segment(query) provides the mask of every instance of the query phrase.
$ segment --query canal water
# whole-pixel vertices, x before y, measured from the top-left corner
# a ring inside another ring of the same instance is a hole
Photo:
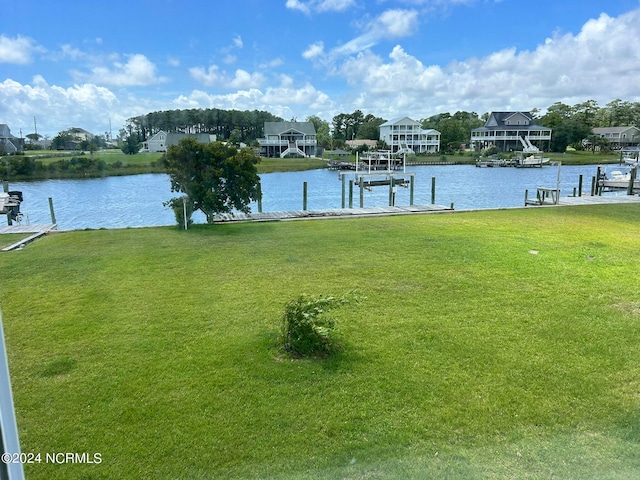
[[[168,225],[175,224],[174,213],[162,203],[179,194],[171,192],[169,178],[163,174],[138,175],[76,180],[52,180],[10,183],[10,190],[22,191],[24,198],[21,209],[31,223],[50,223],[51,219],[48,199],[52,198],[58,229],[113,228]],[[451,166],[419,166],[407,168],[407,172],[415,173],[414,205],[431,204],[432,181],[435,177],[435,204],[453,206],[457,210],[515,207],[524,205],[525,189],[534,197],[538,186],[556,187],[559,169],[556,165],[539,168],[477,168],[472,165]],[[297,210],[303,210],[303,183],[307,182],[307,210],[342,208],[342,184],[336,171],[320,169],[300,172],[272,173],[261,175],[263,197],[262,208],[263,212]],[[590,193],[592,177],[597,174],[597,166],[560,166],[560,187],[562,196],[571,195],[579,183],[579,176],[583,175],[583,192]],[[364,192],[364,207],[388,206],[389,188],[382,186]],[[409,188],[397,188],[395,204],[401,206],[410,204]],[[353,206],[359,207],[359,189],[354,187]],[[193,218],[196,223],[204,223],[204,216],[197,211]],[[625,167],[607,166],[608,171]],[[258,211],[257,204],[251,204],[252,211]]]

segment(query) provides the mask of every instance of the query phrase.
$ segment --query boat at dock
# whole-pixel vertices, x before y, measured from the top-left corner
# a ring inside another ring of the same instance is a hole
[[[515,166],[515,160],[509,160],[501,158],[478,158],[475,163],[476,167],[511,167]]]
[[[551,158],[543,157],[542,151],[538,153],[532,153],[525,155],[518,156],[514,158],[515,164],[513,165],[517,168],[521,168],[540,167],[549,163]]]
[[[0,192],[0,215],[6,215],[9,226],[13,221],[17,221],[21,218],[20,205],[23,200],[22,192],[18,191],[11,191],[7,192]]]
[[[631,171],[627,172],[623,172],[619,170],[614,170],[610,172],[604,172],[598,180],[598,186],[606,190],[613,190],[628,189],[631,183],[632,175]],[[634,177],[633,180],[633,190],[640,190],[640,181]]]
[[[404,169],[404,155],[391,154],[393,153],[388,150],[380,150],[373,152],[366,152],[361,156],[359,158],[358,163],[363,166],[362,170],[370,170],[368,171],[383,170],[389,171],[396,170]]]

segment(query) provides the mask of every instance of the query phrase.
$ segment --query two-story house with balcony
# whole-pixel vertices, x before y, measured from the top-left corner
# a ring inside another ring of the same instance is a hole
[[[491,112],[484,126],[471,130],[471,149],[482,149],[495,146],[504,151],[532,151],[549,149],[551,140],[552,129],[540,126],[536,124],[530,112]]]
[[[440,134],[437,130],[431,129],[424,130],[420,123],[408,117],[402,117],[390,120],[380,125],[380,140],[385,142],[390,148],[393,153],[436,153],[440,151]]]
[[[312,122],[265,122],[264,127],[264,138],[257,139],[260,146],[260,155],[264,157],[278,157],[282,158],[290,156],[295,157],[313,157],[317,155],[317,142],[315,126]]]

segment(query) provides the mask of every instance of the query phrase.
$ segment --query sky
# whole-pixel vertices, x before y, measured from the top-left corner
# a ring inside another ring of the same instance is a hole
[[[284,119],[302,121],[313,114],[329,122],[336,114],[359,111],[387,120],[405,115],[417,120],[446,112],[478,112],[545,109],[557,101],[572,105],[595,99],[601,107],[615,99],[640,102],[640,0],[539,0],[528,2],[517,0],[238,0],[232,2],[189,0],[112,0],[108,2],[22,0],[4,3],[0,33],[0,123],[7,123],[15,136],[37,132],[50,138],[71,127],[81,127],[95,134],[118,133],[129,118],[162,110],[211,108],[267,111]]]

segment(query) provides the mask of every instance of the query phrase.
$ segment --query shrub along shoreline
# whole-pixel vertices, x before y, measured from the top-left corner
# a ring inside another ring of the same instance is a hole
[[[0,254],[0,271],[20,274],[2,276],[0,295],[22,449],[26,452],[100,452],[102,464],[25,464],[27,478],[328,478],[635,478],[640,471],[640,300],[637,277],[640,229],[638,204],[543,209],[521,209],[326,221],[197,225],[187,232],[175,227],[64,232],[46,237],[18,252]],[[356,290],[366,295],[366,302],[334,312],[341,349],[326,359],[283,359],[277,344],[285,305],[302,294],[335,295]]]

